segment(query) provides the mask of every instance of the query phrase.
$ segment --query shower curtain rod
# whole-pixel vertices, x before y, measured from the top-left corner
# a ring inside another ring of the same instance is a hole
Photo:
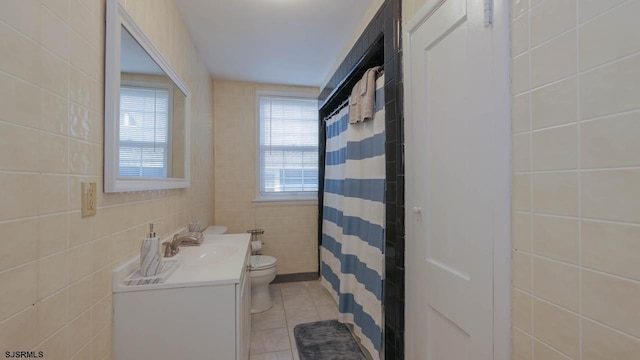
[[[328,115],[322,120],[325,122],[336,114],[346,106],[349,102],[349,98],[347,98]]]

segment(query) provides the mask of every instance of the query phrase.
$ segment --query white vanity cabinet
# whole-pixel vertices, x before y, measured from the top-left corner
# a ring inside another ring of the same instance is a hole
[[[237,255],[238,259],[233,262],[233,255],[225,262],[227,267],[231,266],[236,269],[226,269],[216,271],[213,267],[202,266],[198,269],[182,265],[162,284],[124,286],[118,281],[123,279],[122,274],[132,272],[121,268],[114,270],[114,292],[113,296],[114,316],[114,359],[119,360],[138,360],[142,359],[165,360],[186,359],[235,360],[247,360],[249,356],[250,326],[250,277],[247,269],[249,256],[248,245]],[[235,275],[224,277],[229,279],[219,279],[220,273],[226,271]],[[208,278],[200,272],[212,272]],[[196,277],[191,283],[184,278],[193,278],[192,274]],[[180,250],[196,251],[195,247]]]

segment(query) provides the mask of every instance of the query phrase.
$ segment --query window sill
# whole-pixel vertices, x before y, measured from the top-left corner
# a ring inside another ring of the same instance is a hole
[[[253,204],[259,206],[309,206],[318,204],[317,198],[305,197],[281,197],[283,198],[276,197],[274,198],[264,197],[262,198],[257,198],[251,201]]]

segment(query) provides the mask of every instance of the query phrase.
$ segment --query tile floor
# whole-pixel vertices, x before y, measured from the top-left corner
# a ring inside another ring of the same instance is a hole
[[[302,282],[275,284],[270,285],[273,307],[269,310],[262,313],[252,315],[250,354],[250,360],[299,360],[293,333],[294,325],[322,320],[337,319],[338,314],[335,302],[319,281]]]

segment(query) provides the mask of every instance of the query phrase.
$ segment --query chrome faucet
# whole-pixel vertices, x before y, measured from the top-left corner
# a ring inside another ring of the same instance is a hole
[[[188,235],[180,236],[179,234],[175,234],[172,241],[168,243],[168,241],[163,243],[164,247],[164,257],[169,258],[167,257],[172,257],[179,253],[179,248],[183,243],[187,244],[196,245],[200,243],[198,237],[192,235]]]

